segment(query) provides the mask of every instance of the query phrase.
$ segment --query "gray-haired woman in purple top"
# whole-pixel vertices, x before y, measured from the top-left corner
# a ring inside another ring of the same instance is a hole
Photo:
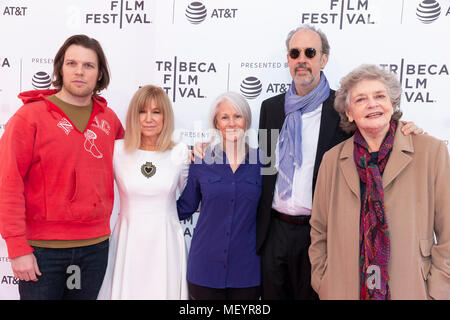
[[[246,100],[237,93],[228,92],[219,96],[213,104],[211,115],[212,127],[216,129],[219,139],[217,144],[212,143],[206,151],[203,159],[196,159],[190,166],[187,184],[177,203],[179,218],[185,219],[191,216],[201,203],[199,218],[193,236],[188,260],[187,275],[190,299],[199,300],[213,299],[218,300],[257,300],[260,295],[260,260],[256,252],[256,220],[257,208],[261,192],[261,165],[257,149],[249,148],[245,140],[245,134],[251,123],[251,112]]]

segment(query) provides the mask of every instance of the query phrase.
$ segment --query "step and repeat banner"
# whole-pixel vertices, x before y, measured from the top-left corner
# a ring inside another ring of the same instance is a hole
[[[110,86],[102,93],[124,125],[128,104],[135,91],[142,85],[153,84],[163,87],[172,101],[176,120],[176,139],[191,144],[208,139],[208,116],[211,102],[220,94],[229,90],[239,92],[246,97],[251,107],[253,120],[252,129],[257,129],[261,102],[265,99],[286,91],[291,82],[286,55],[285,39],[289,31],[302,24],[312,24],[327,34],[331,48],[328,63],[324,71],[333,89],[338,88],[340,78],[362,63],[377,64],[396,74],[404,89],[401,106],[405,119],[413,121],[430,134],[448,142],[450,138],[450,10],[450,0],[244,0],[96,0],[64,0],[58,1],[0,0],[0,137],[8,120],[22,104],[17,96],[20,91],[51,88],[52,61],[58,49],[69,36],[76,34],[86,34],[99,40],[106,54],[112,75]],[[0,238],[0,299],[18,299],[17,280],[13,277],[4,241]],[[188,248],[197,219],[197,214],[182,223]],[[117,205],[111,221],[112,227],[117,219]]]

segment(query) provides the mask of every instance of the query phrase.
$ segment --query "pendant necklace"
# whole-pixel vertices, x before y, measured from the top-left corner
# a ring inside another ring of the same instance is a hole
[[[141,173],[147,178],[149,178],[153,176],[156,172],[156,166],[151,163],[153,162],[147,162],[141,166]]]

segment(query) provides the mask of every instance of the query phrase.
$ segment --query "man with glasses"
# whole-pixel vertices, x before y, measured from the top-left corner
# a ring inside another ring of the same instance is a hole
[[[319,167],[324,153],[350,136],[339,127],[340,118],[334,107],[335,91],[331,90],[325,75],[322,70],[327,64],[330,49],[326,35],[312,26],[304,25],[290,32],[286,40],[288,64],[293,81],[287,92],[263,101],[260,113],[259,129],[267,130],[266,137],[260,136],[260,147],[268,157],[275,158],[275,163],[270,163],[266,166],[275,166],[276,174],[263,175],[262,195],[260,201],[257,222],[257,252],[261,255],[263,299],[318,299],[311,285],[311,267],[308,254],[310,242],[310,221],[313,195]],[[420,130],[411,123],[404,132],[420,133]],[[271,143],[271,136],[280,131],[277,143]]]

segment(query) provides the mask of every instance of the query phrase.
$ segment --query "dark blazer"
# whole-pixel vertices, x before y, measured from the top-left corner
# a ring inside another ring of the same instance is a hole
[[[324,102],[322,108],[319,137],[314,168],[312,188],[314,193],[315,184],[320,164],[324,153],[350,136],[339,127],[340,118],[334,107],[335,91],[330,90],[330,95]],[[260,114],[259,129],[267,129],[269,133],[265,136],[260,134],[259,141],[260,148],[263,153],[270,157],[275,152],[276,140],[272,141],[270,131],[274,129],[281,132],[285,117],[284,109],[285,93],[263,100],[261,107]],[[277,175],[275,171],[272,175],[263,174],[262,181],[262,193],[259,204],[257,219],[257,252],[260,253],[269,230],[271,219],[271,211]],[[273,168],[275,163],[271,162],[264,166]]]

